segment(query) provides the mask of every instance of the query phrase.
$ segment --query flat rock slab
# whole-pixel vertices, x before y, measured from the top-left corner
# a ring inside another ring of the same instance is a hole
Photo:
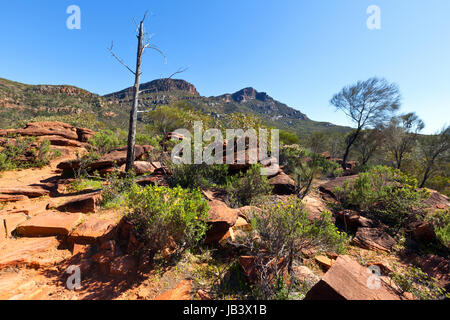
[[[358,230],[353,241],[354,244],[360,247],[365,249],[386,252],[390,252],[396,244],[396,241],[384,231],[376,228],[358,228]]]
[[[26,200],[30,199],[26,196],[20,195],[14,195],[0,194],[0,203],[13,202],[17,202]]]
[[[27,215],[19,213],[14,214],[0,215],[0,242],[10,237],[13,230],[15,230],[18,225],[26,221],[27,219]],[[6,230],[5,228],[6,225]]]
[[[35,237],[58,236],[60,235],[65,236],[69,234],[79,221],[81,217],[81,213],[72,213],[50,212],[45,212],[36,216],[35,216],[17,227],[17,233],[22,236],[29,237]]]
[[[78,226],[70,235],[68,240],[72,243],[83,244],[93,244],[106,235],[111,232],[115,225],[115,222],[111,220],[102,220],[98,218],[92,216],[87,218],[87,220]]]
[[[397,294],[391,287],[381,280],[375,284],[369,277],[374,276],[369,269],[362,266],[355,260],[348,256],[340,256],[325,275],[306,295],[305,300],[401,300],[403,297]]]
[[[75,213],[79,212],[86,213],[93,213],[97,211],[97,206],[101,203],[102,199],[101,191],[97,191],[99,192],[95,192],[68,198],[63,201],[58,201],[56,200],[48,204],[47,209],[55,209],[62,212],[71,212]]]
[[[0,194],[13,195],[19,195],[26,196],[30,198],[36,198],[49,195],[50,191],[41,187],[23,186],[25,187],[4,188],[0,188]]]
[[[50,264],[55,261],[54,255],[49,252],[56,250],[59,245],[59,241],[53,237],[48,237],[46,238],[37,238],[29,239],[11,240],[1,243],[0,244],[0,270],[9,267],[19,267],[23,266],[38,267],[44,264]]]

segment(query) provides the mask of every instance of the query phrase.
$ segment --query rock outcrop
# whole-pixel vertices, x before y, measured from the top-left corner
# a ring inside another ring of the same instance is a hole
[[[382,280],[376,281],[372,281],[373,274],[369,269],[362,266],[359,263],[348,256],[340,256],[325,275],[306,295],[305,300],[400,300],[404,298]]]

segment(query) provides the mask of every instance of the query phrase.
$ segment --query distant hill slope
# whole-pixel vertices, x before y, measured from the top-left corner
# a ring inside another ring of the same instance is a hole
[[[221,116],[235,112],[257,115],[263,119],[269,124],[285,130],[291,130],[301,134],[315,131],[346,132],[351,128],[338,126],[325,122],[318,122],[310,120],[305,114],[286,105],[274,99],[264,92],[259,92],[253,88],[245,88],[233,94],[226,94],[215,97],[205,97],[200,95],[194,85],[183,80],[169,79],[159,79],[141,85],[141,89],[140,102],[143,109],[151,109],[161,105],[166,105],[178,101],[187,101],[199,109],[206,113],[217,116]],[[103,96],[111,103],[127,107],[131,104],[133,93],[133,88],[131,87],[120,91]]]
[[[126,118],[128,112],[111,103],[102,97],[85,90],[73,86],[63,85],[28,85],[0,78],[0,128],[10,127],[22,120],[29,120],[38,117],[65,116],[66,115],[86,115],[91,114],[105,122],[110,122],[114,125],[118,125],[122,120]]]
[[[0,128],[7,128],[22,120],[30,120],[37,117],[42,117],[84,115],[92,115],[98,120],[112,127],[119,126],[126,129],[133,95],[133,88],[129,88],[103,96],[72,86],[62,85],[27,85],[0,78]],[[246,88],[232,94],[226,94],[215,97],[205,97],[200,95],[194,85],[183,80],[169,79],[159,79],[141,85],[141,92],[140,99],[141,109],[152,109],[161,105],[165,105],[179,101],[185,101],[205,113],[219,117],[236,112],[256,115],[262,118],[267,124],[283,129],[293,131],[301,135],[315,131],[340,132],[347,132],[349,128],[334,125],[330,123],[312,121],[304,114],[274,99],[264,92],[259,92],[252,88]]]

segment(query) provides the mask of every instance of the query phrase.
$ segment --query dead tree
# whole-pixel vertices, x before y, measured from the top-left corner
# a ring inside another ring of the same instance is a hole
[[[137,123],[137,118],[139,102],[140,85],[142,58],[144,52],[147,48],[155,50],[165,57],[163,52],[154,46],[150,44],[151,36],[148,36],[144,29],[144,24],[147,13],[146,13],[140,22],[139,27],[136,23],[138,43],[137,54],[136,69],[134,71],[119,58],[113,51],[113,43],[109,49],[109,50],[113,57],[130,71],[135,77],[135,81],[133,89],[134,94],[132,108],[130,113],[129,130],[127,149],[126,170],[127,173],[131,171],[133,167],[135,158],[135,143]]]

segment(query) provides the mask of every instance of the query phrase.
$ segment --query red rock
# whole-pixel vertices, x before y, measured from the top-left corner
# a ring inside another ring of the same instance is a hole
[[[21,214],[17,213],[18,214],[14,214],[0,215],[0,242],[7,238],[11,237],[11,232],[16,229],[17,226],[27,220],[27,216],[25,214]],[[6,226],[6,231],[5,228],[5,224]]]
[[[327,204],[324,200],[319,197],[312,194],[308,194],[303,200],[304,205],[305,203],[305,208],[308,212],[308,219],[311,220],[316,220],[320,219],[321,216],[324,211],[328,211],[330,210],[327,205]]]
[[[315,284],[320,281],[320,277],[318,277],[315,273],[305,266],[294,266],[293,269],[293,274],[296,279],[301,283],[310,283]]]
[[[0,203],[11,202],[17,202],[26,200],[30,199],[26,196],[20,195],[12,195],[0,194]]]
[[[295,181],[286,174],[283,172],[276,176],[270,179],[269,179],[268,183],[273,187],[273,193],[279,195],[288,195],[295,194],[296,190],[296,185]]]
[[[92,138],[95,134],[95,131],[85,128],[76,128],[77,135],[78,137],[78,141],[83,142],[88,142],[88,140]]]
[[[411,223],[408,227],[407,233],[408,233],[416,240],[424,243],[428,243],[432,242],[436,240],[436,235],[433,227],[430,223],[424,222],[418,222],[414,223]]]
[[[332,266],[334,261],[331,259],[327,257],[323,256],[316,256],[315,259],[316,262],[320,264],[320,266],[324,268],[325,270],[329,270]]]
[[[347,181],[351,182],[359,177],[358,175],[353,175],[351,176],[339,177],[329,181],[319,186],[319,190],[324,193],[328,194],[334,198],[336,198],[334,191],[336,187],[342,187],[345,182]]]
[[[222,240],[228,233],[230,228],[234,226],[238,218],[240,211],[236,209],[229,208],[225,203],[217,200],[215,200],[210,202],[210,208],[208,221],[211,225],[210,229],[207,231],[205,243],[209,243],[216,242]]]
[[[352,229],[356,229],[360,227],[364,227],[369,228],[374,225],[373,224],[372,220],[369,219],[361,216],[357,211],[349,210],[344,210],[337,213],[336,216],[347,228]]]
[[[50,191],[41,187],[35,186],[26,186],[22,187],[0,188],[0,194],[13,195],[19,195],[26,196],[30,198],[36,198],[49,195]]]
[[[6,136],[11,134],[15,134],[23,136],[31,136],[35,137],[46,136],[50,136],[54,135],[63,137],[67,139],[76,140],[79,138],[76,132],[76,128],[68,124],[60,122],[35,122],[33,123],[28,123],[24,129],[20,129],[0,130],[0,136]]]
[[[353,241],[354,244],[362,248],[370,250],[376,250],[385,252],[389,252],[392,250],[396,243],[394,239],[382,230],[374,228],[359,228]]]
[[[135,257],[128,255],[124,256],[122,256],[118,257],[111,261],[110,265],[110,269],[109,271],[112,276],[117,277],[124,277],[130,274],[132,274],[136,272],[137,266],[137,261]]]
[[[39,140],[41,141],[48,140],[49,140],[50,144],[54,146],[59,146],[78,147],[82,147],[83,145],[82,143],[76,140],[67,139],[59,136],[41,136]]]
[[[72,243],[83,244],[93,244],[99,241],[103,237],[112,231],[115,225],[114,221],[110,220],[103,220],[93,216],[89,216],[87,220],[77,227],[69,236],[68,241]]]
[[[176,288],[156,297],[154,300],[160,300],[158,301],[164,300],[168,301],[179,300],[191,300],[192,284],[192,280],[184,280],[178,284]]]
[[[448,197],[434,190],[430,189],[427,190],[430,192],[430,197],[423,202],[430,208],[428,210],[432,213],[433,213],[437,210],[442,210],[446,209],[450,207],[450,201]]]
[[[22,239],[19,241],[9,241],[0,243],[0,270],[9,267],[19,267],[27,265],[32,266],[39,262],[39,257],[48,250],[58,248],[59,242],[55,237],[50,237],[48,238]]]
[[[205,301],[212,300],[211,296],[207,291],[203,290],[199,290],[197,293],[198,298],[201,300]]]
[[[427,256],[419,258],[418,264],[422,270],[430,276],[436,279],[441,287],[445,289],[448,292],[450,292],[450,261],[442,257],[434,255],[427,255]]]
[[[72,212],[93,213],[97,211],[97,206],[101,203],[102,199],[101,191],[96,191],[98,192],[94,192],[78,196],[71,197],[67,199],[61,203],[61,202],[57,200],[52,202],[48,204],[47,209],[54,209],[58,210],[62,212]]]
[[[70,213],[48,212],[43,213],[33,217],[27,221],[18,226],[16,230],[19,235],[27,237],[41,237],[62,235],[64,236],[69,234],[76,225],[81,217],[81,213]]]
[[[155,172],[155,170],[159,169],[163,166],[158,162],[137,161],[135,161],[133,167],[133,169],[136,175],[138,175],[151,174]],[[125,172],[125,170],[126,166],[124,164],[120,169],[121,172]]]
[[[370,271],[348,256],[340,256],[325,275],[306,295],[305,300],[399,300],[404,298],[395,293],[394,289],[389,286],[380,279],[379,286],[376,285],[369,288],[368,283],[371,284],[369,277],[374,276]]]
[[[88,170],[93,171],[115,166],[119,167],[126,163],[127,151],[127,146],[119,149],[111,151],[99,159],[89,164],[87,168]],[[68,161],[62,162],[56,167],[63,170],[68,171],[80,168],[80,164],[77,160]],[[135,150],[135,160],[137,160],[144,155],[144,147],[136,145]]]

